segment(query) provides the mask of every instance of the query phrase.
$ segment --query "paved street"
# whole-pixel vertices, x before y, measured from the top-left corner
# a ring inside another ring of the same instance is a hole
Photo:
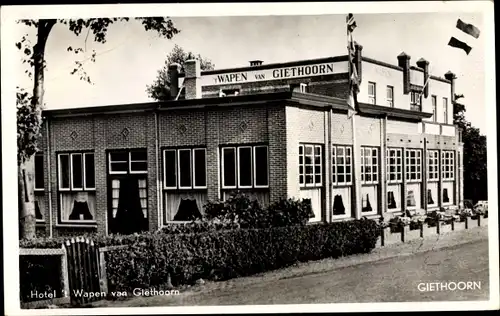
[[[342,267],[333,270],[320,272],[306,272],[302,275],[272,277],[273,271],[260,277],[253,277],[252,281],[243,281],[210,282],[203,286],[182,290],[180,296],[135,297],[129,300],[117,302],[97,302],[96,306],[125,306],[210,305],[259,304],[341,303],[431,301],[487,300],[489,283],[488,268],[488,240],[483,238],[464,244],[454,245],[450,247]],[[451,282],[475,282],[480,282],[480,289],[460,291],[429,291],[423,292],[418,290],[418,283]]]

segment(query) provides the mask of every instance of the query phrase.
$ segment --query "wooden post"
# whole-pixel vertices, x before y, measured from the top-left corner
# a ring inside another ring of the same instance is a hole
[[[465,229],[469,229],[469,217],[467,216],[465,216]]]
[[[455,220],[456,219],[452,218],[451,223],[451,230],[454,231],[455,229]]]
[[[68,265],[67,252],[65,247],[63,243],[62,248],[63,253],[61,256],[61,279],[62,283],[63,297],[67,297],[70,293],[69,280],[68,269]]]
[[[422,222],[420,222],[419,231],[420,229],[420,238],[424,238],[424,223]]]
[[[436,231],[438,235],[441,234],[441,227],[442,223],[438,218],[436,221]]]
[[[477,217],[477,226],[480,227],[481,225],[481,219],[482,215],[478,214]]]
[[[99,249],[99,279],[100,291],[105,293],[108,294],[107,274],[106,271],[105,251]]]
[[[401,240],[403,243],[407,241],[408,241],[409,227],[409,225],[405,225],[401,227]]]

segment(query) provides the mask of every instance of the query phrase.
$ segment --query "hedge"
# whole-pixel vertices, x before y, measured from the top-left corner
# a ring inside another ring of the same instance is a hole
[[[374,249],[379,235],[379,226],[375,221],[363,219],[334,223],[259,229],[246,229],[211,231],[193,234],[144,234],[127,248],[106,252],[106,260],[109,291],[129,291],[134,288],[149,287],[160,287],[168,282],[169,275],[174,286],[193,283],[200,278],[214,280],[220,280],[249,275],[289,266],[295,263],[369,252]]]

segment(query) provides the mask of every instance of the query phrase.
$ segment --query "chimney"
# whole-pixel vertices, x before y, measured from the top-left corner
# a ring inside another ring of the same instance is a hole
[[[453,72],[449,71],[444,75],[445,77],[445,78],[451,82],[451,96],[450,101],[451,99],[451,104],[454,104],[455,100],[455,79],[457,78]]]
[[[201,83],[201,74],[200,61],[196,59],[190,59],[185,62],[185,80],[184,78],[185,98],[188,99],[197,99],[201,98],[202,94]]]
[[[170,99],[175,100],[179,92],[179,72],[181,67],[179,63],[174,63],[168,66],[168,76],[170,84]]]
[[[398,60],[398,65],[403,68],[403,93],[407,95],[410,91],[410,60],[411,56],[407,55],[404,51],[401,54],[397,56]]]
[[[425,86],[424,91],[424,97],[426,98],[428,97],[428,93],[429,87],[430,82],[428,82],[428,79],[430,75],[429,72],[429,62],[427,61],[423,58],[422,58],[417,61],[417,66],[422,69],[423,69],[424,73],[424,84]],[[427,85],[425,85],[425,84],[427,81]]]
[[[250,62],[250,66],[252,67],[256,66],[260,66],[264,63],[263,62],[262,60],[253,60],[251,61]]]
[[[355,42],[355,58],[356,68],[359,80],[359,83],[361,83],[362,79],[362,52],[363,46]]]

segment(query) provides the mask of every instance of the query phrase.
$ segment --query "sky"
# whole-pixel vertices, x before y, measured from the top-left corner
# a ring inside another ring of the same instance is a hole
[[[249,61],[257,59],[269,63],[326,57],[346,54],[345,14],[314,14],[308,15],[272,16],[243,16],[171,17],[175,26],[182,31],[171,40],[163,39],[153,32],[146,32],[138,22],[118,23],[109,27],[106,44],[94,43],[91,34],[85,44],[85,31],[77,37],[62,24],[56,24],[49,37],[46,49],[47,69],[45,87],[45,102],[48,109],[79,107],[144,102],[151,101],[146,94],[146,86],[152,83],[163,64],[166,56],[176,44],[187,50],[192,51],[212,60],[217,69],[247,66]],[[486,47],[484,35],[476,39],[463,33],[455,27],[458,18],[483,30],[484,20],[481,12],[468,13],[458,12],[433,12],[413,13],[369,14],[355,13],[356,27],[353,38],[362,45],[365,56],[397,65],[397,55],[404,51],[412,57],[411,64],[416,66],[416,61],[422,57],[429,61],[431,74],[442,77],[449,69],[457,75],[456,92],[465,96],[461,101],[467,106],[466,117],[476,127],[484,126],[486,112],[485,99],[484,55]],[[69,74],[76,60],[87,58],[95,48],[97,55],[96,63],[88,61],[83,65],[94,84],[90,85]],[[463,40],[473,47],[470,54],[447,45],[451,35]],[[18,25],[15,30],[18,38],[27,33],[34,42],[34,31]],[[69,45],[82,47],[86,45],[87,53],[82,56],[66,51]],[[20,86],[29,88],[33,85],[20,70],[17,81]],[[19,58],[16,67],[23,68]]]

